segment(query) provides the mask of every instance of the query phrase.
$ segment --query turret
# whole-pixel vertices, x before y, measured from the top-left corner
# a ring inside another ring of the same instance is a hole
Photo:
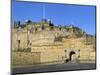
[[[28,24],[33,22],[30,20],[25,20],[25,24]]]
[[[14,21],[14,28],[18,28],[20,25],[20,21]]]

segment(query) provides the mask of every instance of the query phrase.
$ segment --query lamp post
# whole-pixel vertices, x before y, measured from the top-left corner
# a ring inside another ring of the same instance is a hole
[[[78,51],[79,52],[78,59],[80,56],[80,48]]]
[[[65,51],[65,59],[67,56],[66,54],[67,50],[65,50]]]

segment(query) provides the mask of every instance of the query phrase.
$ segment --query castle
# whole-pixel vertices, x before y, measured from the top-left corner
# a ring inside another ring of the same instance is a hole
[[[25,65],[42,64],[49,64],[66,63],[70,61],[81,63],[95,63],[95,55],[96,51],[95,44],[95,36],[88,34],[83,30],[79,28],[74,26],[75,25],[68,25],[63,26],[59,25],[60,26],[54,26],[52,22],[49,20],[43,19],[39,22],[33,22],[30,20],[26,20],[24,24],[20,24],[20,21],[16,22],[14,22],[14,24],[12,28],[12,64],[17,65]]]

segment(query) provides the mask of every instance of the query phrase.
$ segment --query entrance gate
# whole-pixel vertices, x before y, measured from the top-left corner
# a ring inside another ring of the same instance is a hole
[[[76,60],[76,53],[73,51],[72,50],[69,54],[69,60],[71,61]]]

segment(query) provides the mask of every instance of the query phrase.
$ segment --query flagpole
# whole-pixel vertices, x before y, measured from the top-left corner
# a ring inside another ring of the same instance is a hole
[[[43,19],[45,19],[45,4],[43,4]]]

